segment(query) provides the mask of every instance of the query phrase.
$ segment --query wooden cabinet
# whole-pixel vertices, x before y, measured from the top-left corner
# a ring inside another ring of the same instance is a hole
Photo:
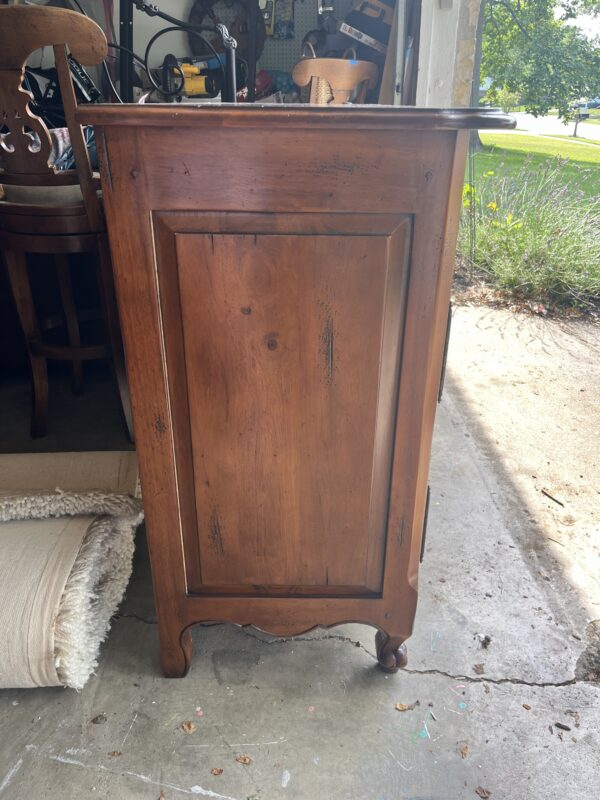
[[[405,110],[377,108],[145,107],[82,108],[80,118],[95,125],[120,311],[124,333],[159,624],[163,670],[167,676],[183,676],[190,665],[190,625],[207,620],[229,621],[285,636],[353,620],[376,626],[379,664],[393,672],[406,661],[402,643],[410,635],[415,611],[431,439],[441,368],[469,127],[508,127],[510,120],[497,112]]]

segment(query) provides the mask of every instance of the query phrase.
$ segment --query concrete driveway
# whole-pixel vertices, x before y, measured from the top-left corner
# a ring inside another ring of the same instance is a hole
[[[219,624],[195,629],[195,654],[190,674],[183,680],[164,680],[157,669],[157,634],[147,564],[142,546],[127,601],[105,645],[98,673],[81,693],[57,689],[0,692],[0,800],[78,800],[92,798],[167,800],[192,796],[229,800],[594,800],[600,797],[600,603],[598,584],[598,400],[600,393],[600,331],[499,311],[460,307],[453,328],[446,393],[439,410],[431,472],[432,500],[415,633],[408,643],[409,668],[389,677],[376,669],[372,629],[352,624],[288,640]]]
[[[537,135],[572,135],[574,130],[574,122],[565,123],[557,118],[552,116],[536,117],[530,114],[519,112],[512,114],[517,121],[516,132],[521,133],[525,132]],[[577,133],[579,137],[588,139],[600,142],[600,125],[592,124],[581,122],[578,127]],[[597,114],[600,120],[600,111],[596,110],[591,113]]]

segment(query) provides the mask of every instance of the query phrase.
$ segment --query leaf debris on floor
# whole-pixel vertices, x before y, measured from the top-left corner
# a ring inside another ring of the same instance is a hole
[[[571,728],[567,725],[563,723],[559,722],[555,722],[554,725],[557,728],[563,731],[571,732]]]
[[[194,722],[190,721],[186,721],[182,723],[181,727],[186,734],[190,734],[194,732],[197,728],[196,724]]]
[[[394,706],[395,710],[402,712],[414,710],[416,707],[420,706],[420,702],[421,701],[417,700],[410,704],[396,703]]]
[[[566,712],[565,710],[565,715],[571,716],[573,718],[575,727],[578,728],[580,727],[581,717],[578,711],[568,710]]]

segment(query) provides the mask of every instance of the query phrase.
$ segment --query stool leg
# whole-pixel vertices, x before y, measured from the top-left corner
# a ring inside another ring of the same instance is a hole
[[[68,255],[56,254],[54,258],[63,308],[66,320],[68,340],[71,346],[79,347],[81,343],[79,322],[73,295]],[[75,358],[72,362],[72,379],[71,383],[73,394],[80,395],[83,391],[83,376],[82,361]]]
[[[105,235],[97,236],[98,244],[98,276],[103,314],[112,355],[112,362],[123,414],[130,442],[135,442],[133,427],[131,405],[118,312],[114,287],[111,258],[107,240]]]
[[[18,315],[25,338],[31,370],[32,384],[32,400],[31,437],[45,436],[47,424],[48,398],[48,384],[47,363],[45,358],[32,352],[31,343],[41,338],[31,291],[25,253],[20,251],[4,250],[4,256],[8,275]]]

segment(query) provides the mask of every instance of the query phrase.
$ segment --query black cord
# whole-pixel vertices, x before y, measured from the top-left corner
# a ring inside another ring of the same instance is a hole
[[[185,78],[182,70],[178,67],[172,67],[180,72],[181,84],[171,92],[165,91],[155,80],[152,75],[148,64],[151,47],[160,36],[176,30],[184,30],[201,39],[217,59],[220,66],[224,86],[227,80],[224,66],[218,53],[212,43],[207,39],[193,26],[182,24],[178,19],[166,16],[177,24],[159,31],[151,38],[146,48],[144,59],[142,59],[130,50],[114,43],[109,43],[109,46],[129,53],[143,66],[152,86],[166,97],[181,94],[185,84]],[[103,60],[102,65],[106,78],[113,93],[118,102],[123,105],[123,101],[116,89],[111,77],[105,60]],[[90,18],[78,0],[71,0],[85,17]]]
[[[133,57],[136,62],[145,70],[146,69],[143,58],[139,56],[133,51],[125,47],[120,45],[113,42],[108,42],[108,47],[122,51],[127,53]]]
[[[123,101],[118,92],[113,82],[107,65],[105,59],[102,62],[102,67],[112,92],[114,95],[118,103],[123,104]]]
[[[80,12],[81,13],[85,16],[89,18],[89,16],[85,11],[78,0],[71,0],[71,2],[75,5],[76,5]]]
[[[105,74],[105,76],[112,92],[117,100],[118,103],[123,104],[123,101],[118,92],[114,84],[112,79],[105,58],[102,61],[102,68]],[[79,0],[70,0],[86,18],[91,19],[82,6]]]
[[[169,97],[181,94],[184,87],[185,81],[183,73],[181,69],[173,67],[175,69],[179,69],[181,80],[180,85],[175,89],[169,92],[163,89],[155,80],[151,74],[150,69],[148,64],[150,51],[157,39],[170,32],[175,31],[185,30],[189,33],[198,37],[206,44],[216,58],[219,64],[223,78],[224,86],[226,81],[225,69],[219,54],[211,42],[207,39],[192,26],[184,25],[177,25],[168,27],[157,32],[149,41],[145,51],[144,62],[145,69],[153,88],[162,93],[165,97]]]
[[[180,67],[173,66],[173,69],[178,70],[180,77],[180,83],[176,88],[170,91],[166,90],[156,81],[152,75],[148,65],[149,55],[151,48],[155,42],[160,36],[169,32],[179,30],[177,26],[171,26],[156,33],[150,40],[146,48],[144,59],[144,64],[146,72],[152,86],[166,97],[172,97],[182,93],[185,83],[185,77],[183,72]]]

